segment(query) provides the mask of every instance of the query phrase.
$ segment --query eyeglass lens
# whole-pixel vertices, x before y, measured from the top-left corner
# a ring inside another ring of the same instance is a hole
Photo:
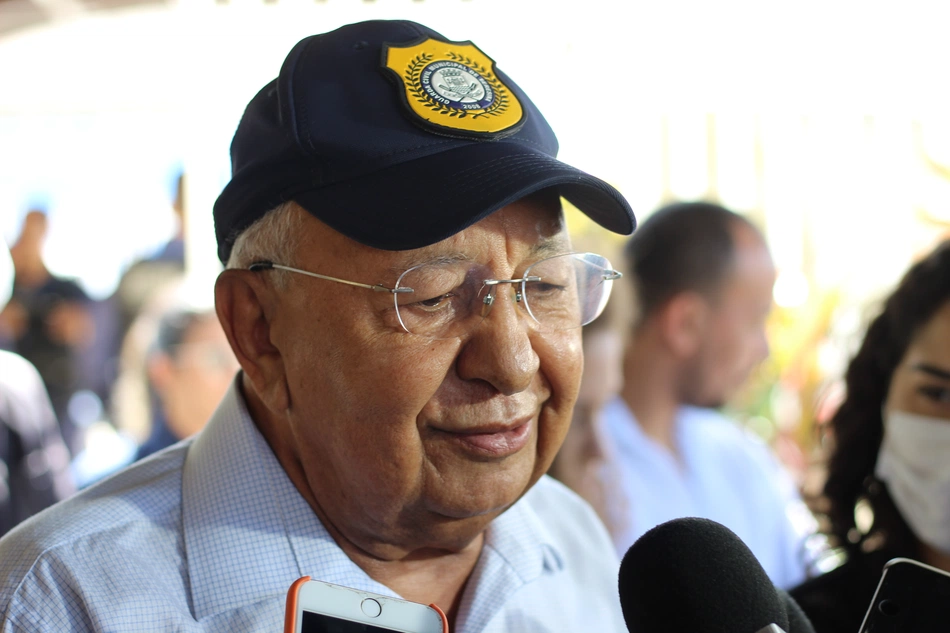
[[[452,338],[463,334],[476,327],[490,311],[492,303],[506,294],[521,303],[540,331],[554,331],[576,328],[593,321],[602,311],[609,297],[611,285],[610,264],[605,257],[591,253],[573,253],[540,260],[526,269],[522,278],[515,283],[485,284],[488,268],[468,262],[428,263],[409,269],[397,281],[396,288],[412,288],[413,292],[394,294],[398,318],[407,332],[431,338]]]

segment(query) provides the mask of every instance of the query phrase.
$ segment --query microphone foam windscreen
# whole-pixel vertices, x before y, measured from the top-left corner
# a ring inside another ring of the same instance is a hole
[[[789,593],[783,589],[777,588],[780,597],[783,601],[789,624],[786,630],[789,633],[816,633],[810,620],[799,605]]]
[[[619,593],[624,618],[630,633],[754,633],[774,623],[788,632],[788,621],[782,599],[755,556],[736,534],[717,522],[700,518],[683,518],[663,523],[648,531],[635,542],[624,555],[619,572]]]

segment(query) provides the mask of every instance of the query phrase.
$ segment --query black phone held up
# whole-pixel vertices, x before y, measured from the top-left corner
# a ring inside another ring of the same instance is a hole
[[[950,630],[950,573],[907,558],[894,558],[886,564],[879,584],[860,629],[860,633],[944,633]]]

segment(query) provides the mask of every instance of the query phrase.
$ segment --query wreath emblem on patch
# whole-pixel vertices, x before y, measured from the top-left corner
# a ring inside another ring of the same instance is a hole
[[[434,132],[451,136],[501,138],[517,132],[524,120],[524,110],[516,96],[495,73],[494,62],[471,42],[445,42],[433,39],[425,39],[403,47],[387,43],[383,50],[383,66],[397,77],[404,106],[411,112],[415,121]]]

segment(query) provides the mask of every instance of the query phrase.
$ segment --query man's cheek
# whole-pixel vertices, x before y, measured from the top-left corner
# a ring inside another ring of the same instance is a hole
[[[385,393],[392,406],[403,406],[417,414],[427,402],[433,398],[453,370],[454,356],[433,353],[426,355],[411,354],[393,358],[392,361],[375,369],[374,388],[381,393]]]
[[[584,363],[579,328],[576,335],[567,334],[556,339],[544,349],[540,350],[541,362],[541,371],[550,383],[553,398],[560,400],[565,399],[569,402],[569,406],[573,406],[579,392]]]

